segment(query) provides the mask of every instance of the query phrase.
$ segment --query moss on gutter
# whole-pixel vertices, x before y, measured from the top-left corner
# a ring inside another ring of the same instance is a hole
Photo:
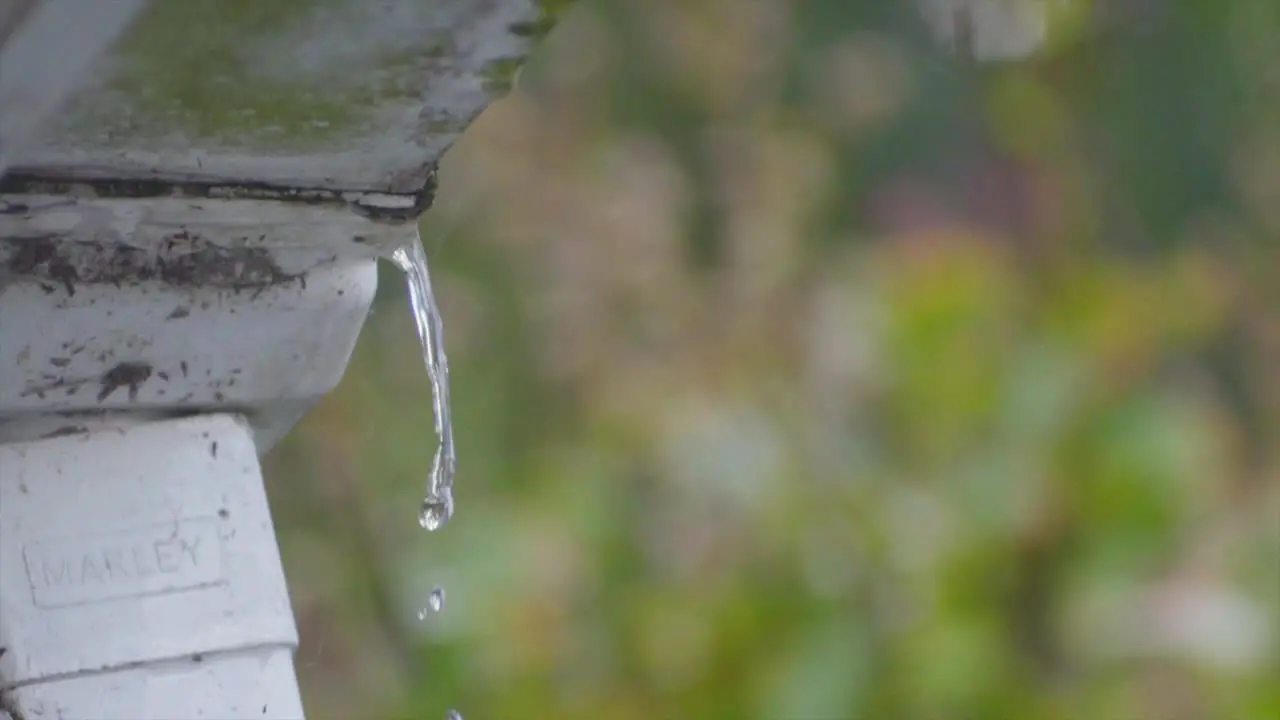
[[[511,27],[511,31],[520,36],[540,39],[546,36],[554,27],[566,10],[576,2],[576,0],[539,0],[538,4],[540,11],[539,16],[535,21],[527,23],[518,23]]]
[[[290,36],[319,10],[343,13],[354,5],[348,0],[266,0],[262,1],[184,0],[153,3],[117,46],[105,91],[87,96],[69,115],[72,136],[142,142],[173,136],[251,151],[322,151],[343,138],[357,138],[377,121],[377,111],[389,101],[419,101],[424,80],[455,52],[456,43],[447,31],[431,44],[407,52],[390,49],[379,53],[374,62],[360,65],[361,72],[308,73],[262,67],[253,51]],[[481,71],[485,90],[496,95],[511,88],[522,58],[501,58]],[[455,130],[466,124],[466,117],[441,117],[432,121],[432,131]]]
[[[247,146],[269,135],[272,145],[304,145],[329,139],[353,121],[354,106],[328,88],[290,81],[272,82],[262,68],[250,67],[238,50],[287,31],[317,6],[315,0],[272,0],[268,2],[223,2],[219,0],[188,0],[154,3],[119,45],[118,64],[109,88],[128,99],[131,111],[122,119],[126,127],[107,127],[108,131],[129,135],[178,130],[197,138],[215,138],[223,142],[243,141]]]
[[[449,28],[432,28],[437,35],[407,50],[403,42],[396,46],[362,45],[359,62],[311,67],[308,55],[293,54],[291,37],[311,38],[310,24],[324,16],[324,32],[364,20],[362,0],[178,0],[152,3],[117,45],[96,88],[81,94],[63,117],[58,131],[67,143],[89,147],[133,148],[194,147],[253,154],[324,154],[361,145],[367,136],[427,97],[419,127],[436,136],[461,132],[475,114],[467,99],[460,106],[430,102],[430,83],[438,74],[447,73],[460,45]],[[478,75],[482,88],[491,99],[513,89],[526,58],[514,55],[491,59]],[[574,0],[539,0],[536,19],[507,28],[513,35],[533,41],[546,35]]]
[[[481,77],[486,91],[497,94],[502,94],[510,91],[514,86],[525,60],[523,57],[509,57],[495,60],[486,65],[481,72]]]
[[[538,41],[546,37],[559,21],[565,11],[574,4],[577,0],[539,0],[539,15],[534,21],[514,24],[508,28],[515,35]],[[526,56],[500,59],[489,64],[481,73],[485,84],[485,89],[490,92],[503,93],[509,92],[516,84],[527,60]]]

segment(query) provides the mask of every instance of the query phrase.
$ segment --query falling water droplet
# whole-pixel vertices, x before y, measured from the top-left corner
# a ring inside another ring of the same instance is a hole
[[[428,531],[433,532],[440,529],[451,517],[453,513],[453,503],[451,490],[446,487],[436,492],[434,497],[431,490],[423,500],[419,514],[419,526]]]
[[[441,587],[436,587],[429,596],[428,601],[428,605],[418,611],[418,619],[423,620],[430,614],[439,612],[443,609],[445,601],[445,590]]]
[[[432,290],[425,249],[417,232],[405,246],[395,250],[391,259],[407,275],[410,304],[433,394],[433,412],[437,445],[428,479],[427,488],[419,513],[419,523],[422,528],[433,532],[440,529],[451,519],[454,509],[452,489],[456,468],[456,461],[449,398],[449,375],[447,358],[443,345],[443,322]]]
[[[456,710],[450,709],[445,713],[444,720],[464,720],[462,714]]]

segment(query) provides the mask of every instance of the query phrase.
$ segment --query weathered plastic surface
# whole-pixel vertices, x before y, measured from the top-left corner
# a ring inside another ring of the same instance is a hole
[[[77,84],[92,74],[93,66],[130,25],[144,6],[147,0],[113,0],[109,2],[85,3],[81,0],[0,0],[0,176],[12,161],[29,147],[30,138],[77,88]]]
[[[146,247],[163,226],[144,226],[134,237],[138,245],[29,239],[0,244],[0,443],[85,432],[86,421],[103,412],[145,417],[231,411],[249,414],[262,452],[279,440],[307,409],[340,382],[378,285],[373,259],[337,257],[323,232],[314,232],[316,249],[221,245],[235,228],[226,224],[205,228],[194,224],[172,241],[154,240],[159,249]],[[20,264],[32,267],[22,278],[5,283],[6,269]],[[246,202],[247,221],[267,219],[253,213],[255,203]],[[310,227],[297,217],[288,227],[303,231]],[[85,214],[73,207],[72,219]]]
[[[26,443],[0,444],[0,631],[0,704],[26,720],[165,720],[174,718],[301,719],[303,715],[291,658],[299,642],[252,435],[243,420],[226,414],[138,424],[104,424],[87,433]]]
[[[290,656],[297,643],[256,459],[342,376],[376,289],[375,258],[417,236],[413,222],[432,202],[435,168],[445,150],[490,101],[507,89],[539,23],[537,0],[36,0],[0,0],[0,529],[0,717],[35,718],[302,717]],[[135,19],[122,11],[145,2]]]
[[[412,196],[420,213],[431,190],[433,170],[441,155],[488,102],[506,90],[521,59],[528,53],[539,12],[538,0],[274,0],[263,2],[212,0],[152,1],[41,131],[28,139],[0,187],[0,193],[54,192],[70,181],[89,181],[98,196],[135,196],[179,193],[200,194],[205,186],[221,187],[223,193],[266,198],[279,189],[314,190],[319,200],[348,191]]]
[[[413,237],[413,223],[432,201],[435,167],[446,149],[491,100],[506,91],[542,20],[537,0],[39,0],[0,0],[0,139],[12,152],[12,163],[0,180],[0,442],[60,432],[88,413],[247,412],[264,450],[340,379],[375,288],[373,260]],[[50,13],[90,5],[104,16],[134,3],[141,8],[132,19],[46,21]],[[37,123],[23,97],[37,96],[42,115]],[[120,368],[136,370],[137,381],[118,386]]]

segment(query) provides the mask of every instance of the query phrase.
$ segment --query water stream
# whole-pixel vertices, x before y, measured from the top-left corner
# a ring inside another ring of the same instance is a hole
[[[415,232],[411,240],[392,254],[391,260],[406,274],[410,306],[432,392],[434,425],[437,443],[428,477],[426,491],[419,510],[418,520],[421,527],[431,533],[440,529],[452,518],[454,510],[452,490],[456,469],[456,460],[449,395],[449,368],[444,345],[443,322],[432,288],[425,249],[419,232]],[[422,620],[444,609],[445,590],[437,586],[431,592],[426,606],[418,611],[418,619]],[[463,715],[451,708],[444,715],[445,720],[463,720]]]
[[[418,519],[421,527],[432,532],[439,530],[451,519],[454,509],[452,490],[456,469],[456,459],[450,411],[448,362],[444,348],[443,323],[432,289],[425,250],[419,233],[415,232],[411,241],[394,252],[391,259],[407,275],[409,300],[431,387],[433,400],[433,414],[437,444],[428,478],[426,492],[420,507]]]

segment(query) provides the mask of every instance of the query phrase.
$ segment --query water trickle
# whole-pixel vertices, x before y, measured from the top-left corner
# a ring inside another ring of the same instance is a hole
[[[418,611],[418,619],[423,620],[430,614],[439,612],[443,609],[445,601],[445,590],[441,587],[436,587],[431,593],[428,600],[428,605]]]
[[[433,396],[433,412],[437,445],[428,479],[427,489],[419,511],[419,523],[422,528],[433,532],[443,527],[452,517],[454,509],[452,489],[456,468],[456,459],[450,413],[448,361],[444,350],[443,323],[432,289],[425,250],[419,234],[415,232],[411,242],[393,252],[391,259],[407,275],[410,304],[420,342]]]

